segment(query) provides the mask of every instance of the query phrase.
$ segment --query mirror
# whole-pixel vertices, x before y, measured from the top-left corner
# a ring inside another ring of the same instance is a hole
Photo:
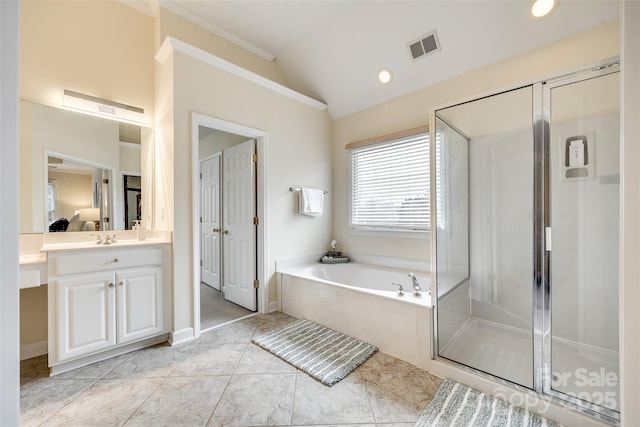
[[[146,128],[58,108],[22,101],[20,105],[20,233],[39,233],[53,231],[131,230],[134,219],[142,220],[142,181],[141,164],[143,140],[146,144],[151,141],[152,130]]]
[[[47,162],[47,178],[45,196],[45,231],[56,232],[111,230],[109,194],[111,194],[108,183],[112,180],[113,172],[109,167],[71,159],[46,150]]]

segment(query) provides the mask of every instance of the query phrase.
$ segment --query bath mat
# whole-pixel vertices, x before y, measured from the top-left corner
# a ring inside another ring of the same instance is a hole
[[[417,422],[415,427],[439,427],[460,426],[479,427],[484,426],[488,427],[495,426],[520,427],[561,427],[561,425],[555,422],[521,408],[516,407],[496,398],[448,379],[442,383],[435,396],[424,411]]]
[[[377,351],[376,347],[352,337],[307,320],[298,320],[288,325],[271,333],[252,339],[254,343],[267,350],[326,385],[332,386],[341,380],[363,363]]]

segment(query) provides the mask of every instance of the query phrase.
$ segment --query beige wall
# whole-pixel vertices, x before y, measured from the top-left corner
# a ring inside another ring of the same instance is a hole
[[[21,2],[20,35],[20,99],[48,105],[57,106],[62,104],[63,89],[67,89],[143,108],[148,121],[152,124],[154,101],[153,71],[155,50],[154,45],[153,19],[118,1],[89,1],[32,0]]]
[[[91,208],[93,204],[92,177],[91,175],[57,172],[49,171],[49,180],[56,180],[57,202],[56,212],[57,218],[63,217],[69,219],[75,214],[75,211],[84,208]]]
[[[44,348],[47,348],[44,344],[47,340],[48,329],[47,326],[47,314],[48,310],[47,303],[47,286],[38,286],[40,287],[20,289],[20,346],[39,344]]]
[[[175,281],[174,299],[175,327],[178,330],[192,326],[192,280],[191,167],[191,111],[267,132],[266,155],[261,164],[266,168],[268,187],[266,202],[268,219],[267,240],[268,261],[266,266],[270,280],[270,302],[276,299],[274,274],[275,260],[322,252],[331,239],[331,204],[328,200],[325,216],[317,217],[305,217],[296,213],[294,195],[288,190],[290,186],[302,185],[323,188],[331,188],[331,121],[327,112],[310,107],[177,52],[172,55],[174,64],[174,149],[173,154],[174,182],[174,277],[181,279]]]
[[[640,287],[637,282],[640,275],[640,225],[637,219],[640,215],[640,192],[637,187],[640,180],[640,171],[638,164],[640,156],[640,73],[640,1],[625,1],[623,7],[622,42],[622,137],[621,194],[622,198],[621,233],[621,265],[620,312],[621,332],[620,336],[621,346],[621,410],[623,426],[640,426],[640,359],[640,337],[637,326],[640,319],[637,303],[640,299]]]
[[[532,81],[611,57],[619,55],[619,24],[616,22],[600,27],[540,49],[461,75],[360,112],[335,120],[333,144],[333,183],[334,219],[333,234],[342,243],[343,251],[429,260],[430,256],[430,245],[428,240],[420,239],[360,236],[351,234],[348,229],[349,177],[349,154],[344,148],[345,144],[427,124],[430,110],[436,107]]]
[[[132,172],[141,173],[141,145],[123,144],[119,144],[119,170],[127,172]]]

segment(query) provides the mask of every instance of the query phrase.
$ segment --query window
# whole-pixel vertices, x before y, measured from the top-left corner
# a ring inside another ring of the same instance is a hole
[[[429,183],[429,133],[421,133],[372,144],[351,148],[351,209],[350,228],[358,230],[427,232],[430,225]]]
[[[57,219],[56,214],[57,189],[56,180],[49,180],[47,187],[47,219],[49,225]]]

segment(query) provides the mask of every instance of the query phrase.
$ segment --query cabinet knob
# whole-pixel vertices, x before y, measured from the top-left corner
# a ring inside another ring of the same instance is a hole
[[[119,286],[123,286],[125,284],[124,281],[120,281],[118,284]]]
[[[108,287],[113,288],[114,287],[114,283],[110,283],[109,282]]]
[[[118,258],[114,258],[113,261],[115,263],[119,262]]]

